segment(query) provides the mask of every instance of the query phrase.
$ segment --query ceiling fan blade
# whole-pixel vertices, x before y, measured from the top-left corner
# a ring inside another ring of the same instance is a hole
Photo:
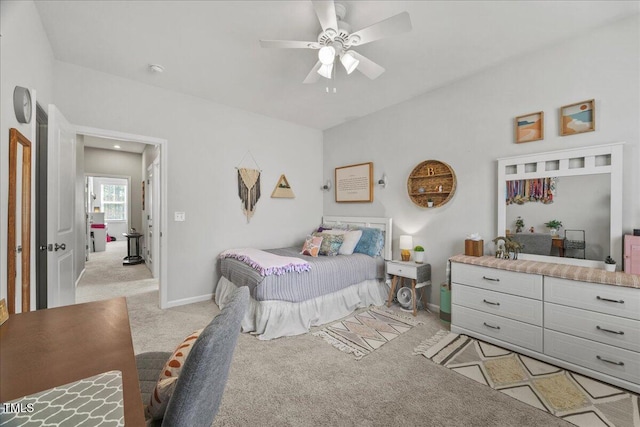
[[[329,1],[312,1],[315,10],[321,25],[321,26],[325,32],[328,29],[332,29],[337,32],[338,27],[334,1],[332,0]]]
[[[359,62],[357,69],[359,71],[369,78],[373,80],[380,76],[381,74],[385,72],[385,68],[381,66],[360,54],[352,50],[348,50]]]
[[[300,41],[278,40],[260,40],[261,47],[266,48],[296,48],[319,49],[320,45],[316,42],[310,41]]]
[[[384,38],[410,31],[412,26],[408,11],[406,11],[364,28],[350,35],[351,43],[358,46]],[[361,40],[356,43],[354,39],[357,37]]]
[[[309,84],[317,82],[320,78],[321,76],[317,72],[320,68],[322,64],[319,60],[311,70],[303,82],[305,84]]]

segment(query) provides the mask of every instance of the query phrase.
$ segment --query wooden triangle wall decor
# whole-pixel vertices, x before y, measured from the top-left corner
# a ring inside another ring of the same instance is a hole
[[[279,179],[271,195],[272,198],[296,198],[284,174],[282,174]]]

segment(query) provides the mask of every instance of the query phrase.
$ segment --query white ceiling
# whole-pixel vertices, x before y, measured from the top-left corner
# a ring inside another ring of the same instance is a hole
[[[357,51],[386,68],[386,72],[373,82],[357,71],[348,76],[340,69],[335,83],[337,94],[325,93],[326,79],[310,86],[301,83],[317,60],[317,51],[300,49],[262,49],[259,39],[315,40],[321,29],[310,1],[73,1],[36,1],[38,10],[57,59],[71,63],[318,129],[326,129],[427,92],[505,61],[639,12],[639,1],[344,1],[348,11],[345,19],[355,31],[403,11],[410,13],[414,31],[358,47]],[[164,74],[153,74],[147,68],[152,62],[165,66]]]
[[[143,143],[128,141],[103,138],[85,135],[84,138],[84,147],[98,148],[100,149],[115,150],[136,153],[142,153],[147,145]],[[119,146],[121,148],[115,148],[115,146]]]

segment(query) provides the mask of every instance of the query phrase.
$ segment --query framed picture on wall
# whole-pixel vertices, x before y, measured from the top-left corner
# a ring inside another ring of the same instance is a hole
[[[532,113],[520,116],[515,118],[515,142],[520,143],[541,140],[544,138],[544,112],[540,111],[541,112]]]
[[[373,202],[373,162],[363,163],[335,168],[335,199],[337,203],[352,202]]]
[[[561,107],[560,112],[560,132],[561,136],[565,136],[570,135],[593,131],[595,130],[595,99],[589,100],[572,104]]]

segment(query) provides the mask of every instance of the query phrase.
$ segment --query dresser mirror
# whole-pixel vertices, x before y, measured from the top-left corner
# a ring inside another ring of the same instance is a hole
[[[605,257],[609,255],[621,262],[622,232],[622,143],[611,144],[498,159],[498,202],[497,235],[504,235],[508,232],[524,246],[518,258],[601,268]],[[552,220],[562,221],[562,227],[555,234],[544,224]],[[516,234],[516,221],[520,217],[524,223],[520,232]]]

